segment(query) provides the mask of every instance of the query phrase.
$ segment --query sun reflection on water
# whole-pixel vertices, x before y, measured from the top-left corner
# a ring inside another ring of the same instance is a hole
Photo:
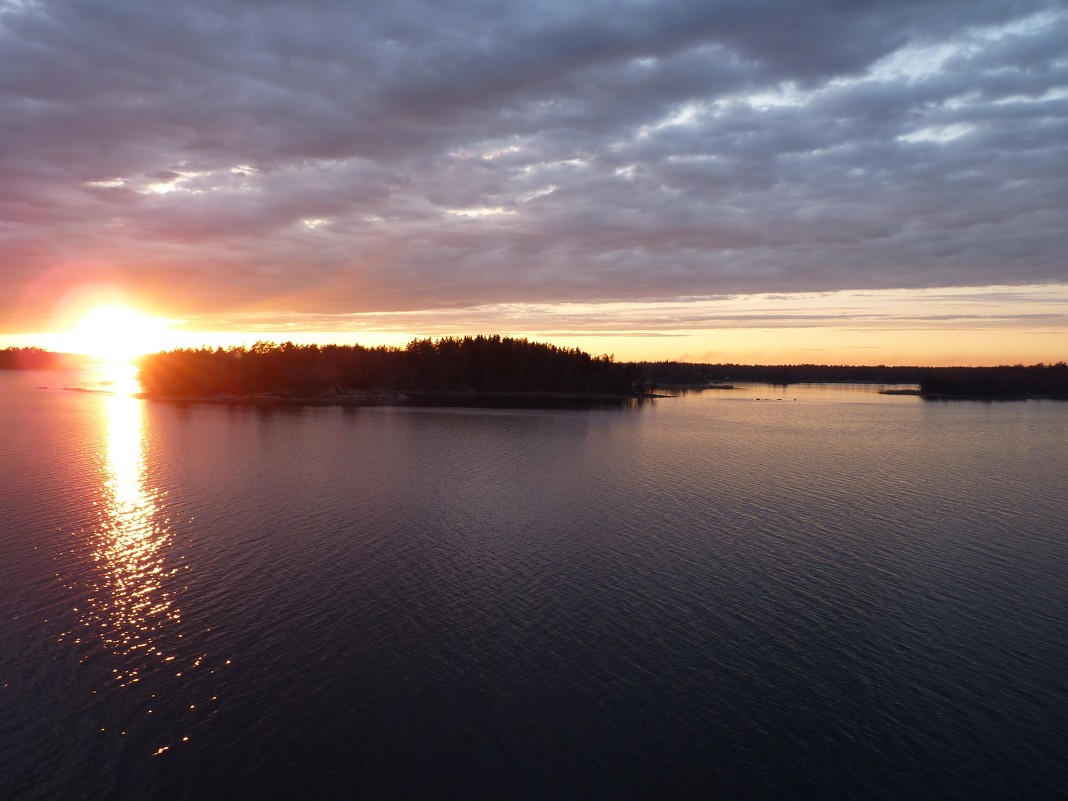
[[[168,521],[164,516],[159,492],[150,488],[146,479],[144,448],[144,402],[127,394],[114,394],[105,399],[106,434],[105,475],[97,505],[99,519],[92,543],[92,557],[97,567],[86,625],[97,629],[104,644],[116,655],[130,657],[142,654],[164,662],[174,659],[162,647],[163,631],[180,622],[181,616],[173,591],[165,586],[166,581],[177,573],[178,567],[168,564],[166,550],[173,537]],[[129,661],[127,670],[114,677],[122,684],[137,683],[144,659]]]
[[[233,663],[231,658],[211,659],[203,648],[214,627],[189,629],[179,604],[188,587],[180,574],[189,569],[179,543],[183,525],[174,526],[168,511],[168,494],[154,473],[155,459],[166,454],[150,432],[150,403],[137,396],[136,374],[126,365],[107,365],[96,370],[107,390],[79,396],[95,415],[92,446],[97,462],[85,485],[84,501],[92,507],[85,526],[73,532],[70,551],[61,557],[71,570],[67,576],[57,573],[76,599],[72,609],[77,626],[60,634],[59,642],[72,641],[91,680],[91,694],[107,700],[95,725],[100,736],[133,743],[157,757],[195,741],[198,729],[214,720],[220,709],[219,674]]]
[[[136,364],[126,361],[109,362],[99,365],[101,376],[101,384],[114,394],[130,396],[139,393],[142,389],[138,376],[138,368]]]

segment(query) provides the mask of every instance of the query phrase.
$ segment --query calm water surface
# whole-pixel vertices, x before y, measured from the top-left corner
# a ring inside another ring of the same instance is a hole
[[[930,403],[859,387],[750,387],[593,411],[369,408],[266,409],[157,403],[61,387],[100,387],[91,376],[0,372],[0,796],[17,799],[422,798],[1054,798],[1068,787],[1068,403]]]

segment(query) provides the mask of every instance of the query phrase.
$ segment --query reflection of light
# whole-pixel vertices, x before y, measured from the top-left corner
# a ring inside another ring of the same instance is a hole
[[[150,524],[149,513],[152,505],[143,488],[142,419],[142,402],[125,395],[120,395],[107,400],[108,435],[107,442],[107,464],[112,500],[112,523],[124,530],[133,528],[139,530]]]
[[[117,395],[133,395],[141,392],[142,388],[138,376],[138,367],[130,362],[111,362],[100,365],[101,375],[101,384]]]
[[[161,631],[181,619],[174,598],[163,583],[177,571],[167,566],[165,555],[171,536],[156,494],[147,487],[143,449],[143,401],[128,395],[116,394],[105,399],[106,429],[106,479],[101,487],[100,518],[93,544],[93,557],[99,569],[99,578],[90,601],[92,608],[85,623],[99,629],[102,640],[116,654],[130,656],[142,652],[164,661],[168,659],[161,648]],[[137,662],[115,677],[123,684],[136,682],[143,662]]]

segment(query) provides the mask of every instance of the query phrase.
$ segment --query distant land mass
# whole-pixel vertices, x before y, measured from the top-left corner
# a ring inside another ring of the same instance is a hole
[[[145,357],[140,362],[140,379],[147,395],[162,397],[247,397],[272,395],[303,398],[352,397],[370,393],[441,394],[559,394],[624,397],[639,395],[645,391],[637,365],[616,363],[610,356],[593,357],[583,351],[499,336],[471,336],[459,338],[421,339],[410,342],[405,348],[261,343],[246,347],[170,351]]]
[[[543,343],[494,335],[416,339],[403,348],[259,342],[250,347],[180,349],[144,356],[139,361],[141,383],[147,396],[174,398],[287,398],[298,399],[363,398],[397,399],[399,392],[430,399],[464,395],[567,395],[597,397],[641,397],[663,390],[731,388],[731,381],[784,385],[802,383],[864,383],[917,385],[919,390],[903,390],[932,400],[951,399],[1013,400],[1031,398],[1068,399],[1068,364],[1063,361],[1053,364],[971,367],[707,364],[670,361],[629,363]],[[0,349],[0,369],[55,370],[83,366],[88,357],[30,348]]]
[[[82,366],[88,361],[87,357],[80,354],[58,353],[34,347],[0,349],[0,370],[59,370],[72,369]]]
[[[710,364],[665,361],[637,363],[645,380],[657,386],[681,386],[696,387],[734,382],[764,383],[781,385],[803,383],[846,383],[919,384],[925,368],[915,367],[859,366],[843,366],[804,364],[800,365],[745,365],[729,363]]]
[[[694,388],[722,385],[731,382],[751,382],[786,385],[800,383],[851,383],[914,384],[919,386],[918,394],[929,399],[1022,399],[1031,398],[1068,399],[1068,364],[1063,361],[1054,364],[972,367],[869,366],[699,364],[676,362],[647,362],[638,364],[644,381],[651,387],[666,387],[678,386]]]
[[[1064,361],[1049,365],[1042,364],[1027,366],[964,368],[946,368],[926,372],[920,384],[924,397],[932,399],[972,398],[997,399],[1045,398],[1068,400],[1068,365]]]

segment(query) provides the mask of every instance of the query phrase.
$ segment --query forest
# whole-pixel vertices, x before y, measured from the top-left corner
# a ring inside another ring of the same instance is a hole
[[[58,353],[35,347],[10,348],[0,349],[0,370],[56,370],[76,368],[85,362],[85,358],[74,354]]]
[[[175,350],[144,357],[140,363],[140,379],[147,394],[171,397],[189,397],[271,395],[315,397],[381,390],[404,392],[552,393],[625,396],[641,392],[640,372],[637,366],[617,363],[609,356],[593,357],[583,351],[499,336],[468,336],[460,338],[416,339],[403,348],[349,346],[259,342],[250,347]]]
[[[1055,364],[1020,365],[993,367],[947,368],[931,368],[924,370],[919,383],[923,396],[934,399],[970,398],[1001,399],[1035,398],[1068,399],[1068,364],[1062,361]]]
[[[651,387],[692,386],[733,382],[746,382],[784,385],[802,383],[906,383],[915,384],[920,383],[923,367],[846,366],[805,364],[799,365],[746,365],[729,363],[717,364],[663,361],[639,363],[644,379]]]
[[[922,396],[933,399],[975,398],[990,399],[1045,398],[1068,399],[1068,367],[1066,363],[985,367],[962,367],[702,364],[669,361],[621,363],[608,356],[594,357],[580,350],[494,335],[416,339],[403,348],[259,342],[250,347],[181,349],[144,356],[140,361],[140,378],[147,394],[164,397],[269,396],[308,398],[385,391],[397,393],[563,394],[596,396],[633,397],[662,389],[695,388],[739,382],[778,384],[815,383],[871,383],[919,385]],[[51,352],[38,348],[0,348],[0,370],[47,370],[76,368],[85,363],[87,357]]]
[[[856,383],[919,384],[922,396],[935,399],[970,398],[995,399],[1038,398],[1068,399],[1068,364],[1062,363],[984,367],[958,367],[878,366],[706,364],[675,362],[648,362],[637,364],[649,388],[695,387],[733,382],[750,382],[782,385],[802,383]]]

